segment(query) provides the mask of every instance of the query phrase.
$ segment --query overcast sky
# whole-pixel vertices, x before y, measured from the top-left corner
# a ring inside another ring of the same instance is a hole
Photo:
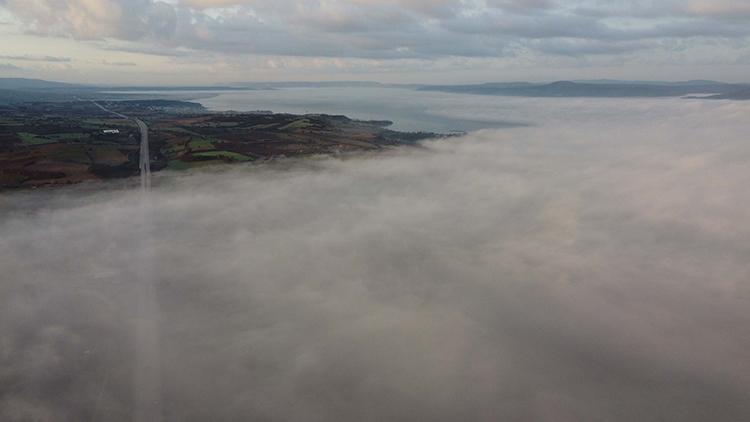
[[[750,0],[739,0],[361,0],[0,0],[0,76],[38,77],[66,81],[105,83],[206,83],[271,80],[374,80],[388,82],[460,82],[597,78],[687,80],[691,78],[748,81],[750,72]]]

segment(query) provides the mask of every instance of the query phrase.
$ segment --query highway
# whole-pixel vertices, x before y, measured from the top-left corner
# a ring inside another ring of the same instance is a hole
[[[151,186],[150,154],[149,145],[149,138],[148,127],[141,119],[134,119],[140,130],[141,136],[140,153],[140,164],[141,186],[144,191],[150,190]]]
[[[137,118],[132,118],[117,112],[108,109],[95,101],[91,102],[104,111],[123,119],[135,121],[140,131],[140,161],[139,165],[141,178],[141,186],[144,191],[150,190],[151,186],[150,154],[149,145],[149,139],[148,126],[141,120]]]
[[[158,422],[162,420],[160,365],[159,305],[157,301],[156,287],[153,276],[153,267],[154,263],[150,236],[148,211],[149,205],[149,197],[146,193],[150,190],[151,185],[149,139],[148,126],[139,118],[132,118],[110,110],[94,101],[91,101],[99,108],[120,118],[135,121],[140,131],[141,138],[140,147],[140,165],[141,185],[143,194],[141,197],[142,211],[139,234],[141,241],[135,264],[137,275],[133,285],[135,297],[133,322],[135,354],[134,359],[134,373],[133,422]]]

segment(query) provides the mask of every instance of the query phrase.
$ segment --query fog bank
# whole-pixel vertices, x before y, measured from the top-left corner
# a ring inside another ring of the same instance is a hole
[[[508,120],[530,113],[537,126],[476,132],[464,137],[425,142],[424,146],[344,159],[319,158],[301,161],[157,175],[144,224],[137,191],[91,187],[6,194],[0,200],[0,421],[130,420],[133,415],[133,325],[137,318],[133,285],[139,277],[142,246],[152,252],[148,270],[155,283],[159,312],[162,411],[165,421],[418,421],[658,421],[750,421],[750,181],[749,104],[672,100],[524,101]],[[468,103],[461,113],[490,119]],[[143,246],[142,223],[151,234]]]

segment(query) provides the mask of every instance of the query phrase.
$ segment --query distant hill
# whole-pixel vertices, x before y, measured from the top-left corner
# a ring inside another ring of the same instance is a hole
[[[40,101],[69,101],[80,91],[87,89],[85,85],[79,85],[35,79],[15,78],[0,78],[0,104],[10,104]]]
[[[72,97],[61,92],[53,90],[35,89],[0,89],[0,105],[4,105],[30,102],[49,101],[53,102],[60,101],[68,101],[72,99]]]
[[[701,86],[724,85],[729,85],[723,82],[708,80],[701,80],[679,81],[672,82],[664,81],[649,81],[627,80],[605,79],[595,79],[591,80],[574,80],[575,83],[606,85],[638,85],[661,86]]]
[[[140,94],[136,91],[212,91],[233,90],[268,90],[301,87],[313,88],[356,87],[396,87],[420,90],[481,95],[554,98],[554,97],[589,98],[654,98],[681,97],[709,99],[750,100],[750,84],[733,84],[707,80],[696,80],[676,82],[642,81],[628,81],[605,79],[570,81],[559,81],[550,83],[506,82],[460,85],[391,85],[374,82],[340,81],[324,82],[284,82],[244,83],[209,86],[125,87],[81,85],[35,79],[13,78],[0,78],[0,104],[9,104],[33,101],[52,101],[69,100],[76,97],[95,98],[106,93],[109,97],[118,96],[125,98]],[[122,91],[119,95],[108,91]],[[135,91],[133,95],[124,93]]]
[[[590,97],[613,98],[636,97],[679,97],[696,94],[730,95],[750,88],[750,85],[729,84],[720,82],[708,81],[664,82],[638,82],[598,80],[585,82],[560,81],[551,83],[489,83],[474,85],[449,85],[445,86],[435,85],[420,86],[418,90],[487,95],[534,97]]]
[[[350,87],[379,87],[384,85],[380,83],[368,81],[323,81],[319,82],[305,81],[289,81],[287,82],[239,82],[218,86],[245,87],[259,89],[292,88],[327,88]]]
[[[714,95],[701,98],[703,99],[726,100],[750,100],[750,86],[745,89],[731,92],[724,94]]]
[[[0,89],[13,90],[44,89],[75,88],[79,88],[83,85],[70,84],[66,83],[49,81],[36,79],[14,78],[0,78]]]

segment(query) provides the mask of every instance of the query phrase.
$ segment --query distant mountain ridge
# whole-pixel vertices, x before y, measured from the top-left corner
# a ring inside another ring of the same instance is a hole
[[[702,99],[725,100],[750,100],[750,87],[748,87],[745,89],[724,94],[714,95],[706,97],[702,97]]]
[[[310,81],[287,81],[285,82],[238,82],[227,84],[218,84],[217,87],[246,87],[260,89],[287,88],[326,88],[349,87],[380,87],[385,85],[381,83],[369,81],[322,81],[318,82]]]
[[[594,79],[590,80],[574,80],[571,82],[589,84],[620,85],[653,85],[676,86],[694,86],[717,85],[731,85],[724,82],[709,80],[699,80],[677,81],[651,81],[629,80],[603,79]]]
[[[16,90],[39,89],[71,88],[79,88],[85,86],[82,85],[36,79],[18,78],[0,78],[0,89]]]
[[[302,88],[342,88],[349,87],[388,88],[392,87],[430,91],[482,95],[529,97],[614,98],[639,98],[681,97],[711,99],[750,100],[750,84],[737,84],[706,80],[697,80],[670,82],[648,81],[627,81],[607,79],[560,81],[548,83],[518,82],[496,82],[460,85],[426,85],[384,84],[376,82],[358,81],[300,82],[254,82],[208,86],[125,87],[82,85],[33,79],[17,78],[0,78],[0,103],[15,103],[27,101],[56,101],[58,96],[65,94],[69,97],[77,95],[100,95],[108,91],[118,91],[127,92],[143,90],[168,91],[209,91]]]
[[[680,82],[669,82],[597,80],[585,82],[561,81],[549,83],[508,82],[498,83],[489,83],[469,85],[422,85],[418,90],[483,95],[514,96],[527,97],[577,97],[610,98],[645,97],[680,97],[695,94],[712,94],[716,96],[727,96],[734,97],[738,93],[750,89],[750,85],[697,80]]]

